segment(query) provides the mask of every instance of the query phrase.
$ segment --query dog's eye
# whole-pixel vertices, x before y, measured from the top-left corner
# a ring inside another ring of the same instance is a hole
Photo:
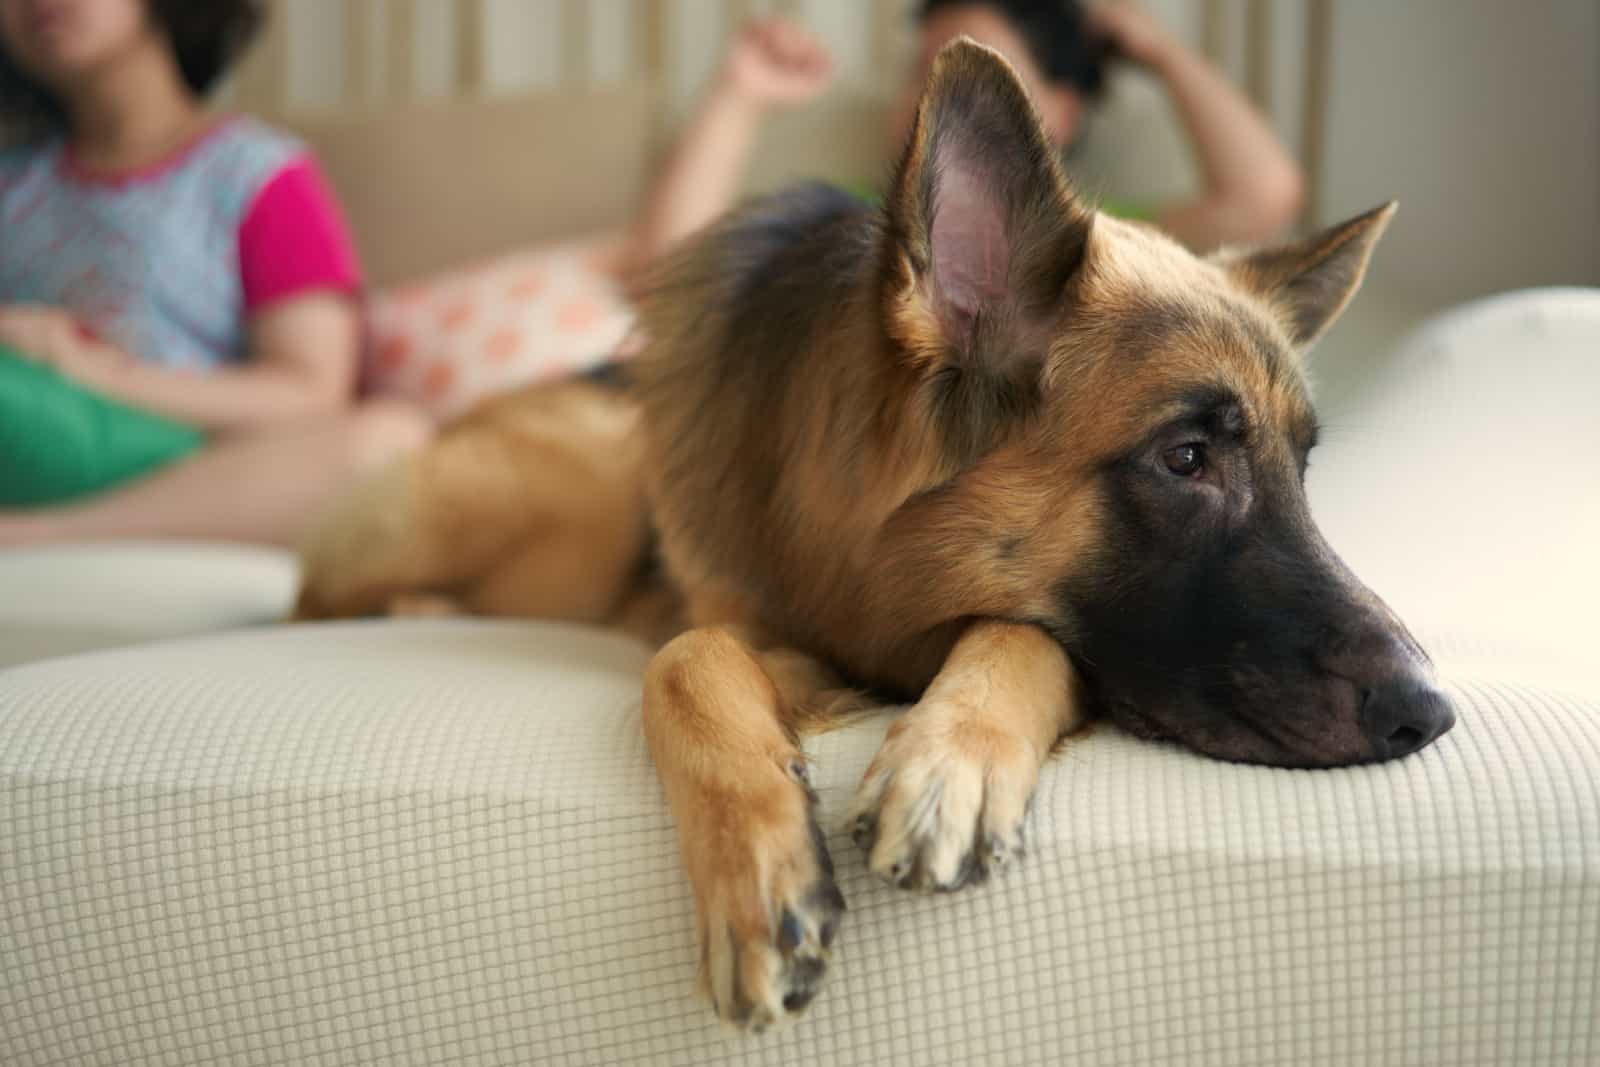
[[[1164,464],[1170,473],[1182,477],[1194,477],[1201,473],[1205,465],[1205,452],[1202,444],[1186,444],[1167,450],[1163,455]]]

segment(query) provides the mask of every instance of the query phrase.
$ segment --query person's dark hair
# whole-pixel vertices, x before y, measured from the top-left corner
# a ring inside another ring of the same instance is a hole
[[[251,43],[263,19],[263,0],[147,0],[148,17],[170,40],[182,78],[191,91],[199,95],[208,94]],[[31,136],[61,128],[66,116],[54,95],[27,76],[0,47],[0,134]]]
[[[1088,98],[1098,95],[1104,86],[1107,44],[1091,32],[1084,17],[1083,5],[1077,0],[920,0],[918,19],[925,20],[938,10],[960,6],[981,6],[993,9],[1005,17],[1024,40],[1034,61],[1052,82],[1068,85]]]

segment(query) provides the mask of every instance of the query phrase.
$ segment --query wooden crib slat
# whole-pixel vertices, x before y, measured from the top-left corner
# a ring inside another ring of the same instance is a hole
[[[344,49],[341,94],[341,104],[360,104],[373,96],[373,77],[371,43],[371,29],[374,12],[371,0],[343,0],[343,43]]]
[[[654,86],[661,87],[666,85],[670,60],[670,49],[668,28],[666,24],[666,0],[634,0],[632,7],[633,18],[639,31],[636,36],[639,54],[634,59],[645,80]]]
[[[1266,115],[1272,115],[1272,0],[1249,0],[1247,10],[1246,33],[1246,90],[1256,106]]]
[[[571,87],[584,86],[591,82],[591,51],[590,47],[591,29],[590,6],[588,0],[563,0],[561,15],[563,45],[562,64],[560,73],[562,84]]]
[[[1322,192],[1332,39],[1332,0],[1308,0],[1304,63],[1305,78],[1302,103],[1302,136],[1301,157],[1306,180],[1305,202],[1302,217],[1302,225],[1313,226],[1322,222]]]
[[[898,0],[875,0],[873,6],[869,54],[873,68],[872,72],[873,88],[884,93],[894,92],[902,73],[898,68],[901,59],[899,47],[906,7]]]
[[[240,69],[237,91],[240,105],[248,110],[276,111],[287,104],[287,9],[282,0],[273,0],[263,5],[264,22],[252,54]]]
[[[417,33],[416,0],[388,0],[384,5],[388,13],[386,25],[386,91],[391,98],[404,101],[416,94],[416,37]]]
[[[1226,62],[1227,14],[1225,0],[1204,0],[1201,15],[1201,46],[1203,54],[1214,64],[1222,68]]]
[[[486,68],[485,57],[485,16],[483,0],[455,0],[455,36],[456,52],[455,79],[457,88],[463,93],[469,95],[481,92],[484,88]]]

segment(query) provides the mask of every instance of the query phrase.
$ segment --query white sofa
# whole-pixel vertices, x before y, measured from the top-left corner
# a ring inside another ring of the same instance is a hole
[[[1461,708],[1457,729],[1415,757],[1381,766],[1312,773],[1223,765],[1101,729],[1069,746],[1043,776],[1026,860],[981,890],[911,897],[873,883],[837,821],[884,728],[881,719],[817,739],[810,750],[849,909],[830,981],[799,1024],[753,1039],[721,1033],[694,994],[691,908],[667,814],[638,733],[638,675],[648,651],[614,635],[555,625],[448,621],[212,630],[221,621],[254,622],[287,604],[293,573],[251,554],[231,587],[211,555],[148,547],[0,557],[0,642],[45,619],[30,648],[45,651],[50,626],[89,640],[107,575],[117,580],[106,638],[123,641],[149,601],[120,560],[141,559],[163,597],[177,596],[175,572],[147,569],[158,555],[222,599],[148,608],[159,641],[0,670],[0,1064],[624,1064],[628,1063],[1577,1064],[1600,1062],[1600,666],[1594,651],[1600,513],[1592,405],[1600,389],[1600,293],[1548,292],[1491,302],[1439,321],[1406,346],[1348,419],[1330,427],[1312,471],[1313,503],[1335,546],[1421,630]]]
[[[109,545],[72,544],[0,553],[0,668],[70,653],[281,621],[293,605],[299,573],[294,557],[282,551],[239,545],[150,542]]]

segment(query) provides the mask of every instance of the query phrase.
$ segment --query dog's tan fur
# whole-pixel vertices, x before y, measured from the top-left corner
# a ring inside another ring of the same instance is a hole
[[[817,220],[816,249],[857,243],[866,250],[836,271],[825,261],[804,272],[803,316],[730,289],[752,216],[725,223],[671,268],[643,315],[649,346],[628,397],[583,384],[531,391],[481,409],[330,518],[307,550],[302,616],[370,614],[418,592],[448,597],[472,612],[620,623],[663,644],[645,677],[644,727],[673,812],[696,901],[704,979],[722,1016],[757,1027],[803,1008],[820,978],[842,905],[815,820],[800,741],[861,687],[920,699],[895,725],[863,783],[854,814],[872,868],[899,884],[951,887],[982,876],[1019,848],[1025,810],[1044,758],[1082,719],[1079,679],[1059,640],[1032,623],[1053,617],[1058,579],[1091,573],[1105,559],[1106,501],[1094,486],[1099,466],[1150,430],[1184,386],[1222,383],[1241,399],[1253,434],[1290,442],[1310,410],[1294,364],[1240,348],[1241,330],[1273,354],[1291,354],[1321,330],[1352,293],[1388,211],[1370,214],[1307,244],[1261,257],[1197,259],[1154,230],[1095,216],[1072,196],[1017,83],[996,56],[966,42],[940,57],[884,220]],[[960,360],[931,267],[931,157],[954,150],[937,140],[974,98],[1016,124],[1010,139],[1036,179],[1008,216],[1021,231],[1008,282],[1021,297],[971,328],[1000,332],[1019,364],[984,368],[970,397],[945,390]],[[759,266],[763,283],[785,279],[782,247]],[[799,353],[780,361],[767,350],[788,343]],[[651,529],[661,567],[645,565]]]

